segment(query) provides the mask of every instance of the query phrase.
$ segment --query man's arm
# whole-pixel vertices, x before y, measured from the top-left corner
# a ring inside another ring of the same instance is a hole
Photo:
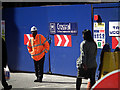
[[[44,47],[45,52],[46,54],[49,50],[50,45],[49,44],[45,37],[42,35],[41,35],[43,47]]]

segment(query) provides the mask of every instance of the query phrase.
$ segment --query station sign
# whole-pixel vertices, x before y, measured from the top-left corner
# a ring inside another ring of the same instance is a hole
[[[68,35],[77,35],[78,31],[78,24],[77,23],[67,22],[68,23],[62,22],[52,22],[49,24],[50,34],[54,34],[52,35],[57,34],[58,34],[65,35],[63,34]]]
[[[110,21],[109,24],[109,36],[120,36],[120,21]]]

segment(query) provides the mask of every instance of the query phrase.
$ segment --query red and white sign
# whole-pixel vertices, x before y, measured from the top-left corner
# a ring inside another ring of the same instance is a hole
[[[32,36],[32,34],[24,34],[24,45],[27,45],[28,41]]]
[[[109,73],[95,83],[95,85],[92,87],[92,90],[97,90],[97,89],[100,89],[100,90],[103,89],[104,90],[104,89],[106,90],[112,88],[112,90],[116,89],[116,90],[120,90],[120,70],[116,70]],[[105,88],[106,88],[106,89]]]
[[[112,37],[112,49],[115,49],[116,47],[120,47],[120,37]]]
[[[71,47],[72,46],[71,41],[71,35],[54,35],[55,46],[60,46],[67,47]]]

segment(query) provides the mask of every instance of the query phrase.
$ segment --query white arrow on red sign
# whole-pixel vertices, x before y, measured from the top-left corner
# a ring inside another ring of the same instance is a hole
[[[71,47],[72,46],[71,43],[71,35],[54,35],[55,45],[56,46]]]
[[[112,37],[112,49],[115,49],[116,47],[120,47],[120,37]]]
[[[32,36],[32,34],[24,34],[24,45],[27,45],[28,41]]]
[[[29,39],[30,40],[32,36],[32,34],[24,34],[24,45],[27,45]],[[40,35],[39,33],[38,35]]]

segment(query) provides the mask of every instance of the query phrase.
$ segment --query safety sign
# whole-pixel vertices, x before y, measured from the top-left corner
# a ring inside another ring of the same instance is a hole
[[[55,46],[60,46],[67,47],[71,47],[72,46],[71,41],[71,35],[54,35]]]
[[[109,24],[109,36],[120,36],[120,21],[110,21]]]
[[[120,37],[112,37],[112,49],[115,49],[116,47],[120,47]]]
[[[24,45],[27,45],[29,39],[31,38],[32,34],[24,34]]]
[[[105,88],[106,89],[118,89],[119,90],[120,86],[119,88],[120,82],[120,76],[119,78],[120,74],[120,70],[117,70],[113,71],[109,73],[102,78],[97,82],[96,82],[92,88],[92,90],[95,90],[99,88],[100,90]]]
[[[77,23],[67,22],[68,23],[64,22],[51,22],[50,25],[50,34],[54,34],[52,35],[57,34],[59,34],[64,35],[62,34],[67,35],[77,35],[78,31],[78,27]]]
[[[32,34],[24,34],[24,45],[27,45],[28,41],[28,39],[29,41],[32,36]],[[38,35],[39,35],[39,34],[38,33]]]
[[[5,20],[1,20],[1,35],[5,40]]]
[[[94,41],[96,42],[97,46],[97,48],[103,48],[103,47],[105,43],[105,23],[103,22],[100,23],[94,22],[94,33],[93,31],[94,37]]]

